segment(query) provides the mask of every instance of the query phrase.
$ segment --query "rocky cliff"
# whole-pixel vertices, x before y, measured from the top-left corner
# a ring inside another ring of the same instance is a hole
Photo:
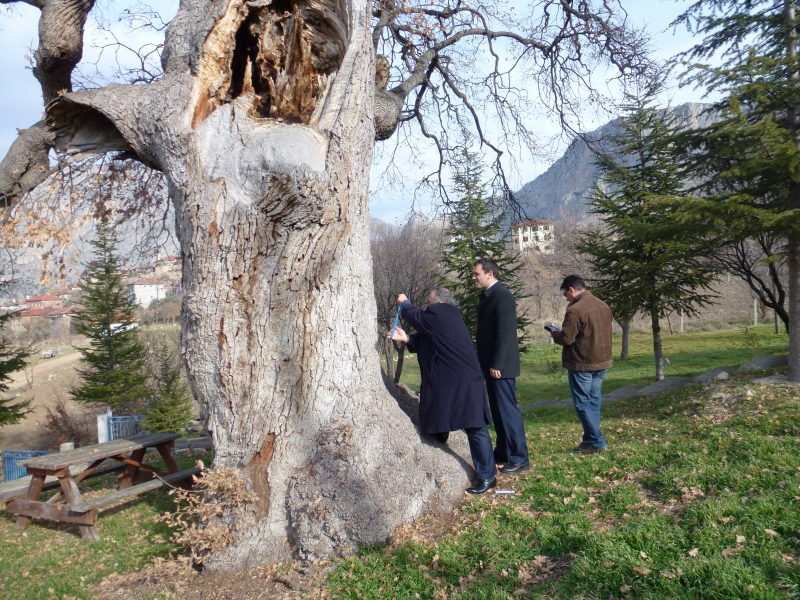
[[[593,153],[586,141],[576,138],[561,158],[549,167],[547,171],[526,184],[517,193],[517,199],[529,217],[560,221],[568,216],[580,221],[585,219],[589,211],[591,202],[591,190],[598,181],[598,172],[593,163]],[[705,112],[709,105],[697,103],[686,103],[672,109],[681,123],[688,127],[694,128],[709,125],[714,118]],[[618,134],[621,130],[619,119],[615,119],[590,133],[586,136],[590,143]]]

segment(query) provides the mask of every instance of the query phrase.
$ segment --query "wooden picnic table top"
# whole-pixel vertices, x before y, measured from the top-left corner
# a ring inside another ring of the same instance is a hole
[[[18,462],[18,464],[27,468],[40,469],[50,471],[54,471],[81,464],[93,462],[98,460],[164,444],[180,438],[180,433],[164,433],[162,434],[146,434],[85,447],[73,450],[45,455]]]

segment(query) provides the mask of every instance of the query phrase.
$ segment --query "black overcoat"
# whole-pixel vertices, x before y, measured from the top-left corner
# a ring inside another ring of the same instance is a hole
[[[517,378],[520,374],[520,356],[517,332],[517,320],[515,300],[511,291],[498,281],[480,294],[477,318],[476,342],[478,357],[485,376],[489,378],[489,369],[499,369],[502,378]]]
[[[418,332],[409,336],[408,351],[418,354],[422,383],[420,394],[420,415],[421,433],[426,434],[440,433],[487,425],[491,420],[485,393],[482,374],[469,331],[461,317],[461,311],[455,306],[439,303],[431,304],[424,311],[407,302],[402,305],[402,316]]]

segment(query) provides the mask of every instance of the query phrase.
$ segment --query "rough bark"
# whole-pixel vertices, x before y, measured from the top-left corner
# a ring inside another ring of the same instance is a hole
[[[455,453],[424,442],[381,380],[374,340],[374,314],[369,245],[368,181],[374,134],[372,103],[374,66],[366,2],[307,1],[288,4],[230,0],[224,12],[211,0],[184,1],[167,37],[166,76],[155,84],[109,88],[65,95],[47,111],[61,151],[78,154],[116,149],[135,153],[145,163],[164,172],[169,182],[183,258],[183,346],[192,389],[205,408],[216,451],[214,466],[240,468],[259,500],[222,517],[234,533],[235,543],[208,559],[209,568],[235,569],[296,557],[308,559],[354,551],[358,545],[383,542],[397,526],[429,509],[448,510],[461,498],[471,467]],[[216,21],[207,19],[214,7]]]
[[[664,379],[664,370],[663,355],[661,333],[661,327],[658,312],[653,310],[651,313],[653,341],[654,357],[656,376],[656,381],[660,381]]]
[[[62,94],[72,92],[71,73],[82,57],[84,27],[95,0],[42,0],[26,2],[42,10],[39,22],[39,45],[34,54],[33,73],[40,84],[45,106],[55,100]],[[52,173],[48,154],[54,143],[54,134],[40,121],[27,129],[19,130],[19,135],[0,164],[0,198],[8,203],[43,182]]]
[[[789,370],[787,376],[787,381],[800,382],[800,241],[792,237],[788,242],[788,255],[787,259],[789,279],[788,304],[789,322],[786,327],[789,337]]]
[[[789,279],[789,302],[787,331],[789,335],[789,368],[787,376],[787,381],[800,382],[800,241],[797,234],[793,232],[789,235],[787,260]],[[787,34],[787,57],[794,59],[797,53],[797,36],[795,6],[793,0],[784,0],[784,8],[786,20],[790,25]],[[788,108],[788,125],[794,140],[795,148],[800,150],[800,112],[797,106],[791,104]],[[792,182],[789,187],[788,194],[788,204],[791,209],[800,209],[800,183]],[[788,77],[795,87],[800,79],[800,75],[790,62]]]

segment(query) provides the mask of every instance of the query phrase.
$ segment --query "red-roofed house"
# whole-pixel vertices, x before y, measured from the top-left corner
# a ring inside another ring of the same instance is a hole
[[[63,299],[57,296],[49,294],[41,294],[25,300],[26,306],[28,310],[43,308],[51,309],[60,308],[63,306]]]
[[[79,307],[71,306],[72,307],[54,309],[50,308],[32,308],[19,313],[20,318],[35,318],[37,317],[48,318],[52,321],[61,318],[70,318],[81,310]]]

